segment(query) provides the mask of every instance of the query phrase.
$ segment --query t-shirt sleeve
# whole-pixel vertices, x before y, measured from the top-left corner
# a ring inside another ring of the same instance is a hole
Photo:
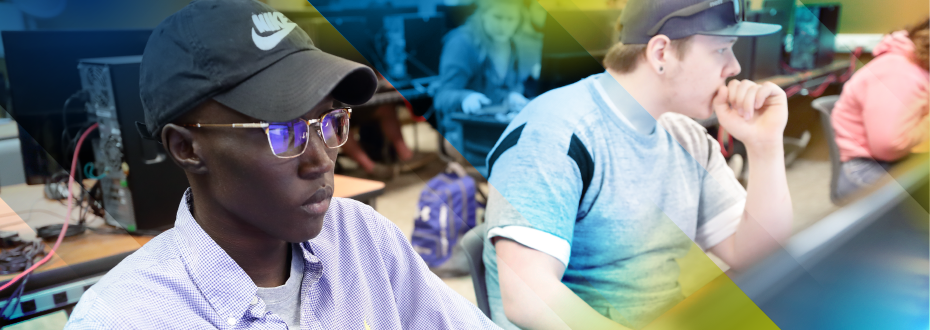
[[[567,267],[570,257],[570,246],[568,241],[551,234],[528,226],[518,225],[492,227],[487,234],[488,240],[499,237],[507,238],[532,249],[542,252],[555,258]],[[488,209],[486,213],[486,219],[492,218],[499,223],[519,223],[523,222],[522,215],[514,209],[492,185],[488,195]]]
[[[556,125],[551,121],[541,120],[520,125],[508,131],[491,152],[488,159],[490,174],[489,183],[502,197],[489,202],[487,212],[488,231],[498,227],[517,226],[529,227],[561,239],[571,244],[574,226],[579,214],[579,205],[583,190],[583,173],[591,171],[591,157],[580,138],[570,130],[571,125]]]
[[[728,165],[720,150],[718,142],[709,135],[704,128],[691,119],[679,114],[665,114],[660,119],[660,123],[699,164],[703,166],[707,173],[702,174],[699,200],[697,226],[694,240],[696,244],[704,250],[710,249],[735,233],[742,218],[746,197],[746,191],[737,180],[735,175]]]

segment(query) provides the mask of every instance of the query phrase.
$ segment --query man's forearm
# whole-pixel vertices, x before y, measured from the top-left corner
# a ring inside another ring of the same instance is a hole
[[[535,258],[552,258],[548,256],[509,240],[501,239],[495,245],[498,251],[497,265],[501,292],[505,313],[509,321],[522,329],[627,329],[597,312],[560,281],[544,263],[539,263]]]
[[[749,176],[745,209],[742,222],[735,235],[734,247],[735,263],[730,265],[738,269],[752,263],[771,251],[783,245],[784,241],[790,236],[793,219],[793,210],[785,172],[784,151],[782,141],[776,141],[763,145],[747,145],[748,162],[751,166]]]

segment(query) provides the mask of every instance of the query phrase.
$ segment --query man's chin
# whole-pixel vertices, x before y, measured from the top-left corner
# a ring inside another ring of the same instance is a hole
[[[299,226],[295,226],[282,238],[286,241],[293,243],[299,243],[307,241],[316,237],[320,234],[323,228],[323,218],[310,220],[306,223]]]
[[[710,118],[713,116],[714,112],[712,109],[709,109],[704,112],[700,114],[700,116],[695,119],[701,120],[705,120]]]

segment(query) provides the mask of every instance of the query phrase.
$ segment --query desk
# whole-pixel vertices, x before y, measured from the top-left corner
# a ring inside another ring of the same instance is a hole
[[[18,138],[18,128],[16,122],[11,120],[10,118],[4,118],[0,120],[0,140]]]
[[[83,234],[65,238],[53,257],[31,275],[26,287],[22,302],[12,315],[13,323],[71,307],[77,302],[84,291],[99,280],[105,273],[133,252],[152,239],[152,236],[133,236],[128,234],[101,234],[88,230]],[[59,202],[45,199],[42,185],[29,185],[21,184],[4,187],[0,192],[0,230],[17,231],[23,239],[35,239],[36,235],[34,229],[45,225],[61,223],[67,208]],[[375,197],[383,193],[385,184],[381,182],[336,175],[334,179],[334,197],[352,198],[374,206]],[[87,222],[89,226],[100,226],[104,221],[100,218],[93,218]],[[0,283],[5,283],[16,275],[1,275]],[[0,299],[7,298],[13,289],[8,289],[0,294]],[[53,242],[46,242],[45,250],[49,251]],[[89,186],[93,182],[89,180],[84,185]]]
[[[357,178],[336,174],[334,177],[334,197],[349,198],[354,199],[369,205],[375,208],[375,198],[383,194],[385,186],[385,182]]]
[[[785,247],[743,273],[732,276],[721,275],[661,316],[645,329],[686,329],[719,328],[738,329],[775,328],[772,323],[783,329],[925,329],[928,325],[927,292],[929,254],[927,248],[927,205],[918,205],[907,195],[928,189],[928,158],[926,154],[912,157],[889,172],[896,180],[886,184],[864,199],[838,210],[821,221],[790,238]]]
[[[460,150],[463,156],[475,168],[486,178],[488,177],[486,159],[488,154],[508,126],[510,122],[502,122],[495,119],[494,116],[482,116],[470,115],[462,113],[452,113],[451,118],[462,125],[462,135],[464,150]]]
[[[893,180],[882,182],[861,199],[842,208],[791,238],[785,247],[733,279],[741,290],[773,321],[785,329],[879,329],[926,328],[928,319],[927,300],[928,265],[930,258],[927,248],[928,231],[927,226],[928,158],[928,154],[914,154],[888,170]]]
[[[930,141],[925,141],[912,148],[911,152],[914,153],[926,153],[930,152]]]
[[[808,71],[792,74],[775,76],[760,80],[759,83],[767,82],[771,82],[783,88],[805,81],[815,81],[816,79],[824,77],[832,73],[839,73],[848,70],[850,66],[850,63],[849,59],[836,59],[828,65]]]

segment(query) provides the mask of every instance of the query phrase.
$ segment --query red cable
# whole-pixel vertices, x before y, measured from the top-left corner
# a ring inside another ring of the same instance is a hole
[[[727,139],[729,143],[729,150],[725,147],[723,135],[726,134],[722,126],[718,128],[718,135],[717,139],[720,146],[721,152],[725,158],[729,157],[733,152],[733,140],[732,135],[727,134]]]
[[[73,196],[71,193],[72,185],[74,181],[74,177],[73,174],[76,168],[78,161],[78,157],[81,146],[87,135],[98,127],[97,122],[88,128],[80,137],[76,145],[71,165],[71,169],[69,177],[68,190],[68,210],[60,233],[55,244],[46,256],[38,262],[34,264],[30,267],[5,284],[0,287],[1,292],[49,260],[56,251],[63,239],[67,230],[70,219],[69,217],[71,213],[73,204]]]

